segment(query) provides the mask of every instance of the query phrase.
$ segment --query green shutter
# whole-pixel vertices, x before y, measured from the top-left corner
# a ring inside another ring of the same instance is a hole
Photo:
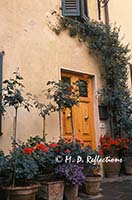
[[[80,16],[80,0],[62,0],[62,15],[65,16]]]
[[[81,0],[81,16],[86,22],[88,19],[88,1],[86,0]]]

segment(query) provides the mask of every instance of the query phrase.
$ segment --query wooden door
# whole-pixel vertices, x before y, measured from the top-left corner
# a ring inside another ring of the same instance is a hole
[[[62,81],[65,82],[71,83],[77,81],[78,79],[81,83],[81,87],[79,89],[79,105],[77,106],[73,106],[73,111],[72,109],[73,115],[73,119],[75,134],[75,138],[80,139],[82,142],[83,140],[84,145],[91,145],[93,149],[94,148],[96,147],[95,142],[94,122],[93,101],[93,95],[92,78],[91,76],[70,74],[68,73],[62,73]],[[63,134],[64,138],[66,138],[70,139],[72,135],[71,122],[70,117],[70,113],[69,109],[66,109],[63,113]]]

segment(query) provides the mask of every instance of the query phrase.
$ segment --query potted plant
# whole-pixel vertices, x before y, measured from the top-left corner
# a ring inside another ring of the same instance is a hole
[[[3,115],[5,111],[6,113],[6,107],[13,107],[15,112],[15,114],[13,120],[13,128],[12,143],[14,150],[15,148],[17,136],[17,123],[18,109],[21,107],[29,111],[29,107],[32,106],[30,102],[31,93],[24,94],[24,90],[23,92],[24,86],[22,82],[23,78],[18,71],[17,71],[12,74],[15,76],[9,79],[4,80],[3,83],[2,94],[1,101],[2,99],[2,104],[0,106],[0,110]]]
[[[70,111],[70,117],[72,133],[72,138],[73,144],[75,141],[74,125],[73,121],[72,112],[72,108],[74,105],[78,105],[79,101],[79,82],[77,81],[70,84],[71,83],[66,83],[62,81],[54,82],[56,81],[48,81],[47,84],[48,87],[47,92],[47,98],[49,99],[53,99],[53,100],[56,104],[57,105],[56,110],[58,111],[59,115],[59,124],[60,134],[60,138],[63,138],[61,122],[61,112],[65,110],[65,109],[69,109]]]
[[[39,114],[42,118],[42,130],[43,140],[46,141],[46,134],[45,127],[46,117],[50,115],[51,113],[56,111],[56,107],[50,103],[47,105],[39,101],[37,100],[39,99],[35,99],[34,102],[35,107],[38,108],[39,112]]]
[[[114,139],[112,137],[105,135],[100,137],[100,143],[99,150],[102,157],[106,159],[106,162],[103,162],[104,172],[106,177],[110,178],[114,178],[119,176],[120,172],[121,165],[122,159],[120,156],[123,144],[124,143],[123,138],[118,137]]]
[[[6,185],[9,184],[10,178],[9,179],[10,175],[9,172],[10,168],[9,161],[9,156],[8,155],[4,155],[4,153],[1,149],[0,152],[0,186]]]
[[[78,198],[78,187],[84,182],[85,178],[84,174],[83,173],[83,168],[76,164],[72,163],[63,163],[59,165],[56,169],[56,174],[63,178],[65,181],[65,189],[64,193],[67,200],[77,200]]]
[[[100,174],[100,164],[99,162],[100,156],[98,151],[94,150],[89,146],[88,146],[84,148],[82,153],[81,156],[82,157],[84,162],[83,163],[82,165],[84,166],[84,174],[86,178],[84,183],[83,186],[82,191],[84,195],[97,195],[99,192],[102,180],[102,178]]]
[[[37,174],[36,179],[41,185],[41,186],[38,193],[38,197],[42,199],[49,200],[61,200],[63,199],[64,187],[64,181],[58,178],[55,174],[55,168],[56,168],[58,164],[55,159],[57,154],[55,150],[56,147],[60,145],[56,143],[53,143],[47,144],[41,141],[41,142],[37,144],[34,146],[34,150],[32,154],[33,159],[34,159],[37,164],[39,169]]]
[[[8,197],[11,200],[27,200],[32,199],[30,200],[35,200],[36,192],[37,192],[40,185],[37,182],[36,184],[34,178],[38,171],[38,167],[36,162],[35,161],[32,157],[31,154],[33,150],[33,148],[25,148],[20,146],[16,146],[16,149],[13,149],[9,154],[9,163],[8,163],[10,167],[9,171],[11,176],[11,181],[9,185],[7,186],[2,187],[3,189],[7,191]]]
[[[132,174],[132,139],[130,138],[124,138],[124,142],[122,148],[121,155],[123,158],[123,162],[125,170],[125,173],[129,175],[130,174]]]

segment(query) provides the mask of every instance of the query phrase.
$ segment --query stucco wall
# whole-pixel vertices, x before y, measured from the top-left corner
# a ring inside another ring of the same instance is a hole
[[[130,0],[123,1],[117,0],[110,0],[108,6],[109,4],[109,12],[110,20],[110,24],[113,25],[115,24],[118,27],[120,27],[120,35],[124,44],[129,44],[130,49],[132,49],[132,25],[131,21],[132,15],[132,1]],[[130,74],[130,70],[129,72],[129,76],[128,83],[131,90],[132,90],[131,79]],[[132,52],[129,53],[132,54]],[[131,61],[132,63],[132,60]]]
[[[0,40],[0,50],[5,52],[3,67],[3,79],[11,77],[13,72],[19,67],[21,75],[24,77],[24,83],[27,91],[38,96],[45,87],[46,82],[49,80],[58,80],[60,77],[60,69],[61,67],[95,75],[95,86],[94,95],[97,88],[101,88],[100,75],[100,68],[99,63],[96,57],[88,54],[88,49],[76,39],[73,39],[68,36],[66,31],[57,36],[47,26],[51,11],[60,7],[60,0],[50,0],[46,1],[40,0],[4,0],[0,0],[0,19],[1,23]],[[38,115],[38,111],[33,109],[29,113],[21,108],[18,114],[18,121],[17,134],[19,139],[24,139],[34,135],[42,133],[42,123],[41,119]],[[2,127],[3,134],[0,138],[0,148],[7,150],[10,148],[10,138],[12,134],[13,110],[9,108],[3,119],[3,129]],[[46,124],[47,138],[50,140],[59,136],[58,125],[58,114],[53,114],[47,118]],[[97,7],[90,0],[91,4],[89,6],[91,10],[90,14],[92,18],[97,19]],[[99,125],[98,120],[98,116],[96,116],[96,132],[98,132]],[[96,113],[98,111],[96,105]]]

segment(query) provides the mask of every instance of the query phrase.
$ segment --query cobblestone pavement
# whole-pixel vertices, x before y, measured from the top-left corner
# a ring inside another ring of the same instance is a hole
[[[113,200],[132,200],[132,176],[121,176],[121,177],[113,179],[109,178],[104,178],[101,187],[100,194],[98,196],[92,197],[86,197],[79,199],[82,200]]]

